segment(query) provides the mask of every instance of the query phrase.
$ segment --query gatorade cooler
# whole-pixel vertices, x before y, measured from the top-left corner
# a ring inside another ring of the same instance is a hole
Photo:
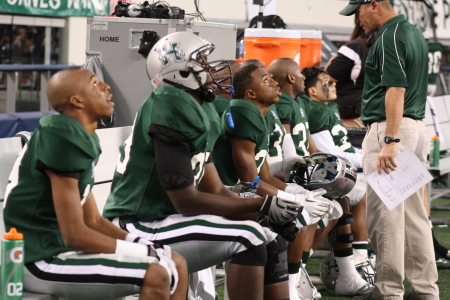
[[[312,66],[319,66],[321,61],[322,45],[322,32],[314,30],[300,30],[301,34],[300,57],[300,65],[301,69]]]
[[[291,58],[298,63],[300,62],[300,30],[270,29],[265,28],[261,29],[247,28],[244,34],[244,60],[253,59],[261,60],[267,66],[275,59],[284,57]]]

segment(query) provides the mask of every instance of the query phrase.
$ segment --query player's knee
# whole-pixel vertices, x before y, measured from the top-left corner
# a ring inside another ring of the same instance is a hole
[[[352,243],[353,241],[353,234],[350,232],[342,232],[342,229],[338,230],[338,228],[343,226],[350,225],[353,223],[353,217],[352,213],[344,213],[338,220],[338,221],[336,225],[332,230],[329,235],[328,240],[330,243],[338,242],[339,243]]]
[[[340,204],[344,213],[349,213],[351,211],[350,198],[348,196],[344,196],[338,201]]]
[[[234,255],[230,262],[230,263],[235,264],[241,265],[264,266],[266,263],[267,259],[267,255],[266,248],[264,244],[260,244],[262,245],[251,247],[244,251],[242,251]]]
[[[286,242],[281,236],[277,236],[277,238],[267,245],[267,262],[265,266],[264,283],[266,285],[287,281],[289,279],[288,275],[287,262],[287,247]]]
[[[364,210],[365,211],[367,203],[366,200],[366,195],[364,192],[364,194],[357,203],[353,206],[352,206],[354,210],[358,208],[363,208]]]
[[[353,222],[353,214],[351,213],[343,213],[343,215],[339,218],[337,223],[336,226],[340,226],[351,225]]]
[[[170,279],[169,275],[164,267],[156,263],[152,263],[148,268],[143,282],[142,289],[145,289],[147,291],[151,291],[152,294],[157,295],[165,295],[168,291],[170,294]]]
[[[181,255],[176,252],[172,252],[171,257],[171,258],[175,263],[177,269],[180,274],[180,270],[182,271],[186,270],[187,273],[187,263],[185,259]]]

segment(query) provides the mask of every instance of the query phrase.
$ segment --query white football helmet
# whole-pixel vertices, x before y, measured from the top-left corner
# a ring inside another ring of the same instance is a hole
[[[320,277],[323,283],[325,288],[330,291],[335,291],[336,281],[339,276],[339,269],[332,250],[324,259],[321,266]],[[358,251],[353,251],[353,256],[355,264],[355,267],[358,273],[364,280],[373,285],[375,277],[375,272],[373,267],[369,259],[365,259]]]
[[[304,165],[299,164],[293,172],[292,177],[293,181],[309,190],[323,189],[328,192],[322,196],[329,199],[338,199],[348,194],[354,188],[357,178],[357,173],[355,168],[351,162],[342,157],[325,153],[316,153],[311,156],[311,160],[315,163]]]
[[[227,79],[231,79],[231,75],[226,78],[220,78],[220,80],[214,75],[217,71],[227,67],[230,68],[229,63],[225,60],[220,60],[211,62],[207,62],[207,57],[214,49],[214,45],[207,41],[192,33],[186,32],[175,32],[163,37],[154,45],[147,58],[147,73],[154,87],[161,86],[174,86],[186,90],[193,90],[202,89],[207,80],[207,71],[218,89],[223,89],[229,86],[223,86],[219,83]]]
[[[300,299],[309,300],[318,300],[322,298],[321,294],[313,284],[306,270],[301,266],[298,275],[296,287],[297,292]]]

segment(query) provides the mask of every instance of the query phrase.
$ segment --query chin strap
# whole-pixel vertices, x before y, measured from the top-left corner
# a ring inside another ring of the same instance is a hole
[[[228,112],[226,114],[227,121],[230,127],[233,128],[234,128],[234,123],[233,118],[231,112],[231,101],[233,96],[234,90],[234,89],[233,85],[230,85],[228,89],[230,93],[230,98],[228,106]]]
[[[201,100],[202,100],[206,102],[211,102],[215,100],[216,95],[214,91],[211,87],[200,87],[200,90],[196,89],[193,89],[182,84],[174,82],[164,78],[163,81],[164,82],[171,85],[175,87],[186,91],[198,93]]]

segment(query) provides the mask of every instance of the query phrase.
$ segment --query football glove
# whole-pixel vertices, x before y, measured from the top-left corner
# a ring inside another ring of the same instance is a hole
[[[265,202],[263,204],[258,214],[259,216],[263,218],[267,216],[269,223],[273,224],[282,225],[287,223],[293,220],[300,213],[301,209],[301,203],[296,201],[288,200],[279,197],[273,196],[266,196]]]
[[[173,294],[175,292],[178,282],[179,278],[177,270],[174,262],[171,258],[171,249],[170,247],[159,242],[155,242],[154,244],[149,246],[149,256],[153,256],[158,258],[160,265],[165,268],[171,280],[170,287],[170,294]]]
[[[321,196],[327,193],[322,189],[317,189],[319,190],[309,191],[304,194],[296,194],[296,201],[300,203],[308,212],[311,217],[313,218],[322,216],[330,210],[331,201]]]
[[[291,242],[295,241],[296,237],[296,236],[300,231],[301,226],[299,221],[295,219],[296,220],[294,220],[283,225],[273,224],[272,225],[269,221],[269,228],[274,232],[280,235],[287,241]]]
[[[233,186],[226,186],[227,188],[233,192],[238,194],[240,193],[244,193],[248,192],[255,193],[259,186],[258,182],[254,181],[256,182],[240,182]]]
[[[308,192],[308,190],[307,190],[301,186],[295,183],[287,183],[286,182],[287,186],[284,191],[288,193],[295,194],[304,194]]]

